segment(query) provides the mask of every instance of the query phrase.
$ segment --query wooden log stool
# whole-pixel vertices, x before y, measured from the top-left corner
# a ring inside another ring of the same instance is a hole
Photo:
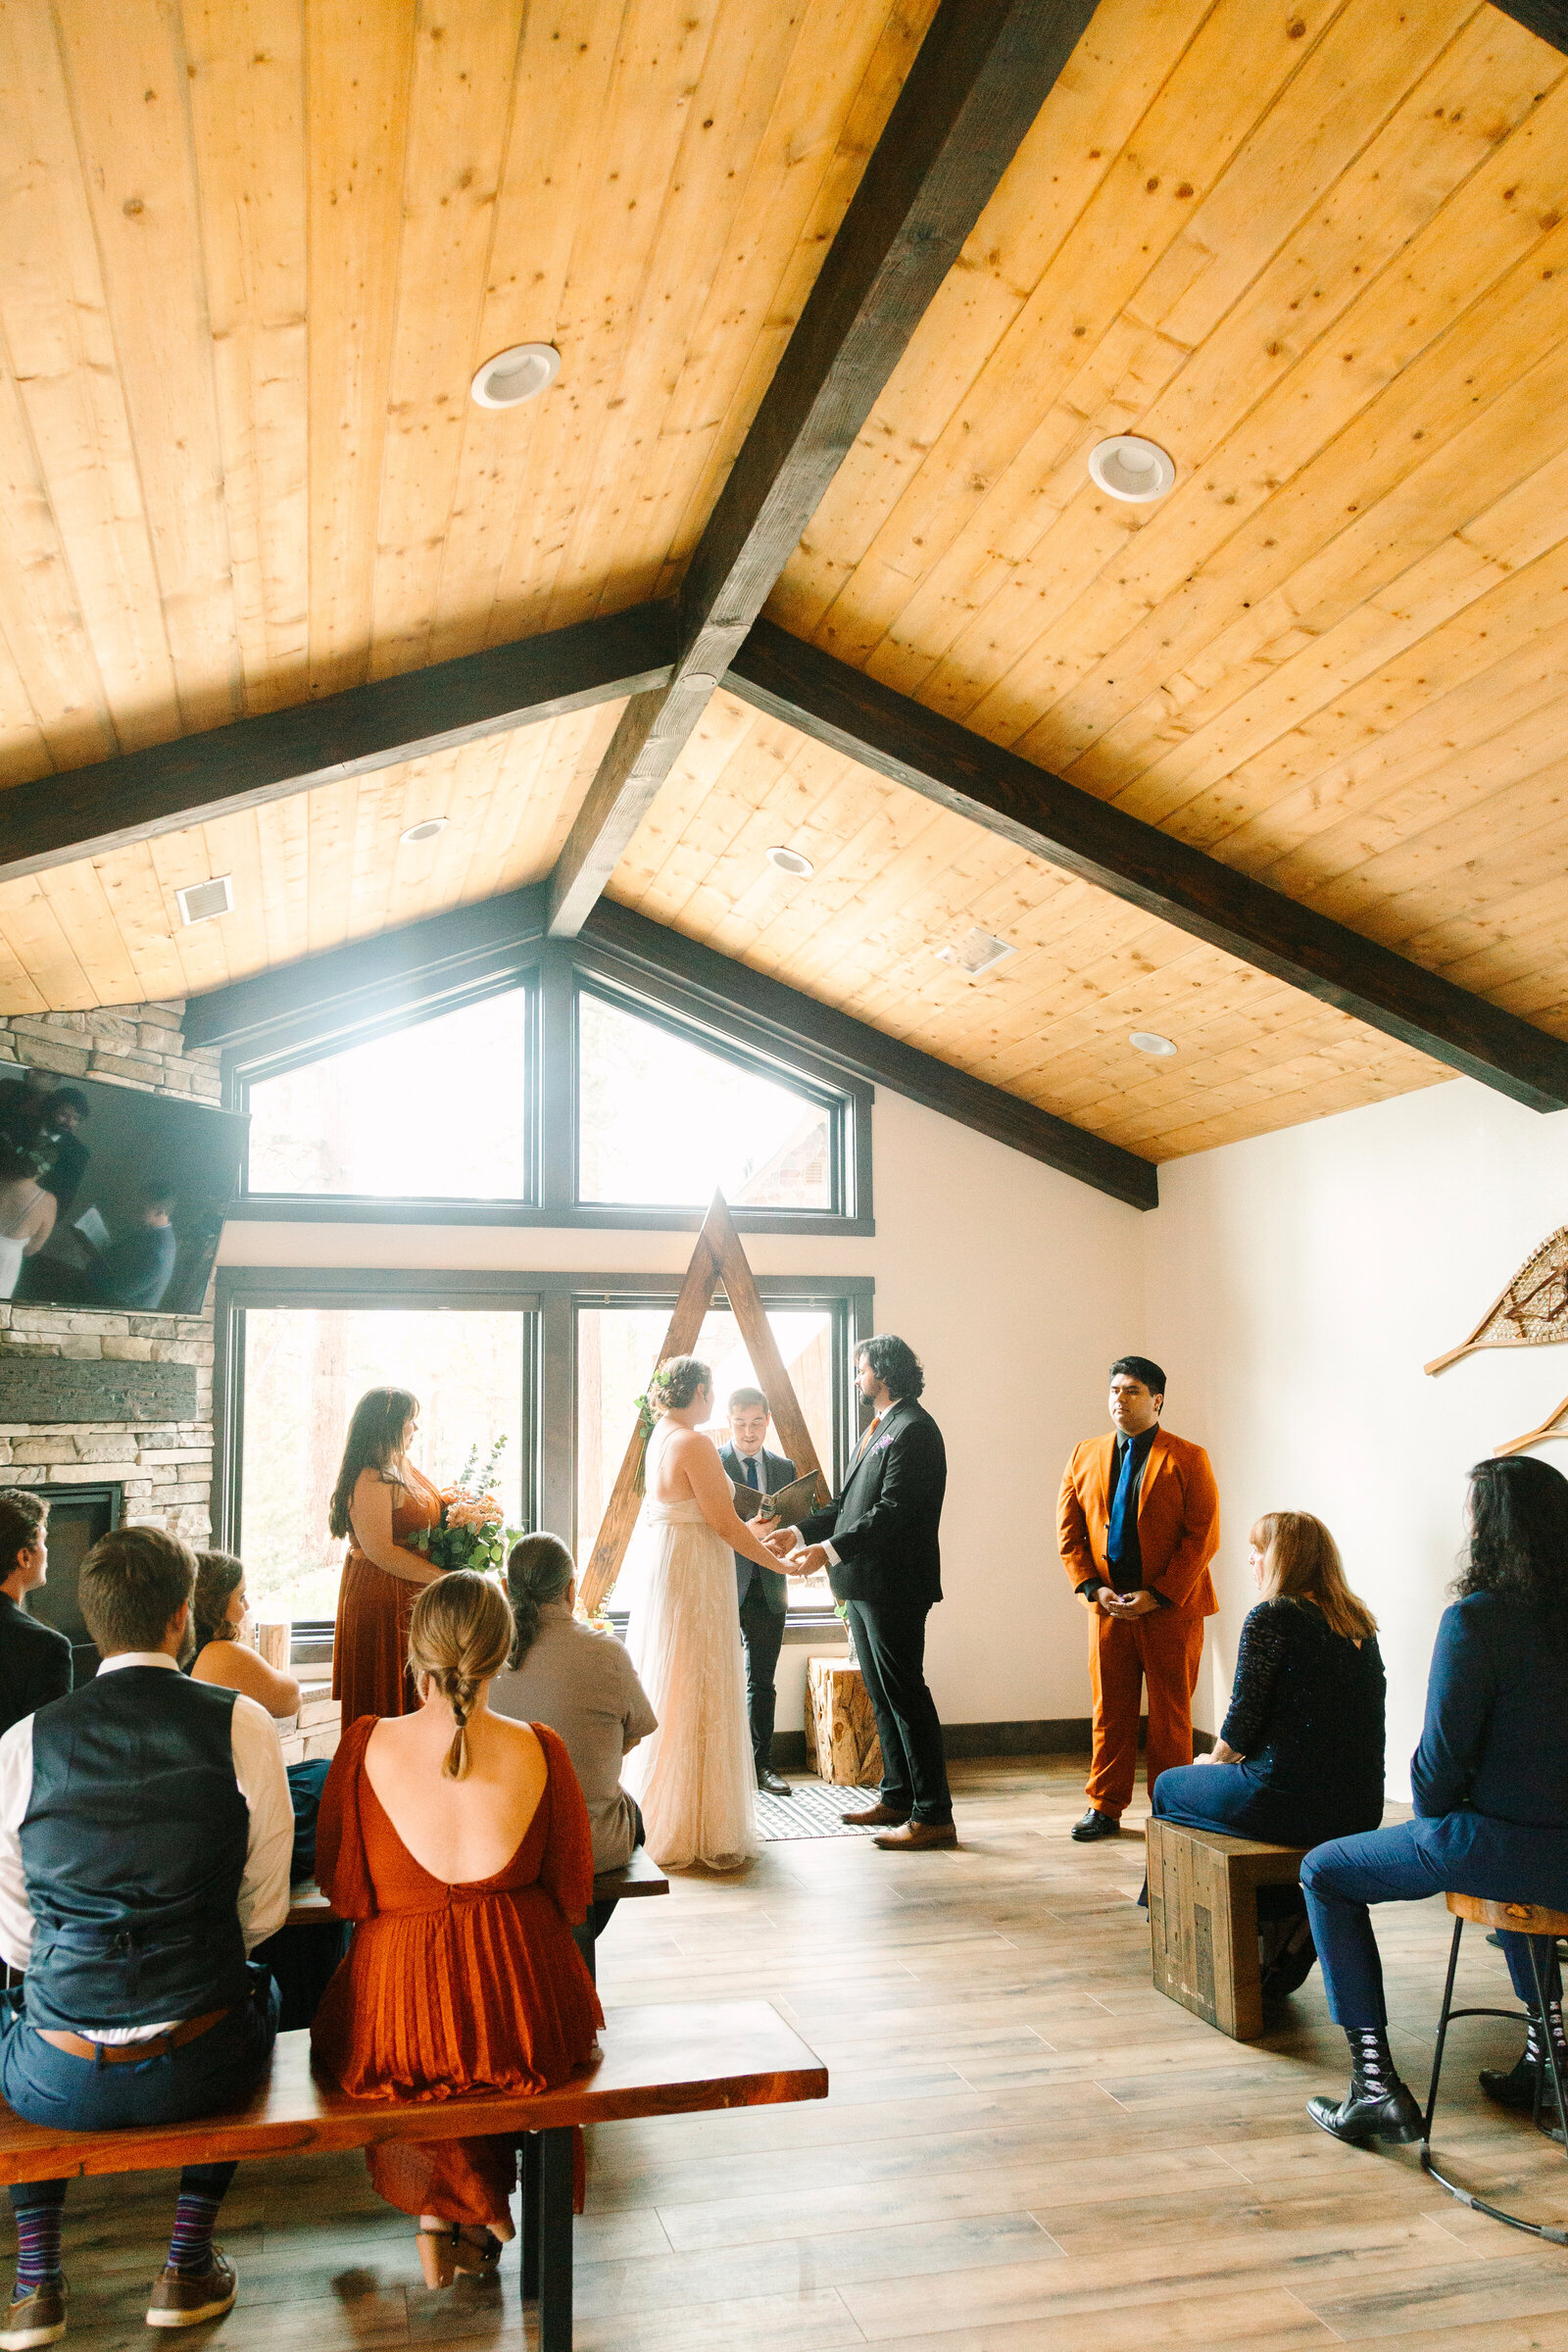
[[[1264,2028],[1257,1920],[1258,1887],[1297,1883],[1305,1848],[1255,1841],[1151,1818],[1146,1829],[1152,1981],[1156,1988],[1231,2037],[1245,2042],[1261,2037]]]
[[[851,1787],[878,1786],[882,1778],[883,1763],[873,1710],[859,1667],[838,1655],[808,1658],[806,1699],[806,1734],[808,1756],[823,1783]]]
[[[1512,1933],[1531,1938],[1530,1955],[1540,2011],[1544,2025],[1553,1940],[1568,1934],[1568,1913],[1528,1905],[1492,1900],[1450,1891],[1445,1899],[1455,1921],[1424,2121],[1420,2155],[1423,2169],[1462,2204],[1516,2229],[1557,2244],[1568,2246],[1568,2229],[1529,2221],[1489,2203],[1441,2173],[1432,2159],[1431,2135],[1449,2023],[1459,2018],[1485,2016],[1530,2022],[1519,2008],[1453,2007],[1452,2000],[1463,1927],[1468,1920],[1497,1933]],[[1556,2096],[1559,2125],[1568,2114],[1568,2091],[1549,2034],[1544,2034],[1547,2063]],[[1545,2073],[1539,2069],[1533,2121],[1542,2124]]]

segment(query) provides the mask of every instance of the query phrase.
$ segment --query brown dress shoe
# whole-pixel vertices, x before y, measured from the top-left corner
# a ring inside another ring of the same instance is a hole
[[[909,1817],[900,1814],[879,1801],[871,1807],[844,1811],[840,1817],[844,1823],[875,1827],[903,1824]]]
[[[902,1825],[879,1834],[872,1841],[879,1847],[889,1850],[914,1850],[938,1847],[952,1847],[957,1844],[956,1826],[952,1823],[921,1823],[911,1819]]]

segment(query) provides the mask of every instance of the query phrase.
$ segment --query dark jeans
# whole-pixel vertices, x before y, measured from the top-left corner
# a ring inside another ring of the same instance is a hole
[[[586,1919],[569,1931],[591,1976],[596,1978],[595,1946],[598,1937],[608,1925],[617,1906],[619,1897],[611,1896],[591,1903]],[[633,1852],[645,1844],[645,1827],[640,1808],[635,1799],[628,1798],[633,1814]]]
[[[889,1809],[925,1824],[952,1824],[953,1816],[940,1721],[922,1670],[927,1611],[851,1599],[846,1605],[863,1679],[875,1716],[883,1759],[881,1800]]]
[[[1169,1768],[1157,1777],[1151,1807],[1154,1817],[1182,1826],[1286,1844],[1312,1846],[1343,1832],[1329,1819],[1311,1798],[1268,1786],[1246,1762]]]
[[[769,1764],[775,1724],[776,1702],[775,1676],[786,1618],[769,1607],[761,1590],[761,1571],[754,1577],[739,1611],[746,1660],[748,1706],[754,1761],[759,1772]]]
[[[65,2130],[94,2131],[195,2120],[242,2104],[266,2072],[277,2034],[278,1996],[269,1972],[252,1964],[250,1995],[207,2033],[184,2045],[139,2064],[105,2065],[55,2048],[26,2020],[20,1991],[0,1997],[0,2095],[24,2120]],[[195,2193],[222,2195],[235,2168],[231,2164],[187,2168],[182,2184]],[[66,2180],[20,2183],[10,2192],[17,2210],[64,2201]]]
[[[1388,2023],[1381,1965],[1367,1906],[1381,1902],[1420,1900],[1447,1890],[1559,1909],[1568,1908],[1568,1834],[1531,1828],[1461,1810],[1434,1819],[1418,1819],[1317,1846],[1304,1858],[1301,1877],[1332,2019],[1346,2030],[1384,2028]],[[1527,1937],[1505,1933],[1500,1939],[1516,1993],[1528,2003],[1537,1998]],[[1547,1977],[1551,1999],[1562,1997],[1554,1947]]]

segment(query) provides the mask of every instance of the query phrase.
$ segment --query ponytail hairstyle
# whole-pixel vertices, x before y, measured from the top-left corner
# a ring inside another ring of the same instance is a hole
[[[196,1555],[197,1574],[191,1601],[192,1622],[198,1647],[213,1640],[232,1638],[225,1622],[228,1602],[244,1577],[243,1563],[233,1554],[216,1551],[198,1551]]]
[[[1337,1544],[1324,1523],[1308,1513],[1287,1510],[1264,1514],[1251,1529],[1250,1542],[1264,1559],[1263,1598],[1312,1601],[1332,1632],[1358,1644],[1377,1634],[1377,1622],[1369,1608],[1348,1589]]]
[[[419,1410],[418,1401],[409,1391],[393,1387],[376,1387],[366,1392],[355,1408],[348,1431],[339,1473],[329,1501],[328,1530],[335,1539],[352,1535],[350,1516],[353,1494],[360,1474],[367,1469],[374,1470],[385,1484],[401,1484],[392,1467],[400,1459],[408,1428]]]
[[[515,1641],[510,1663],[518,1666],[538,1637],[541,1606],[561,1600],[568,1590],[575,1572],[572,1554],[564,1541],[552,1533],[542,1531],[525,1536],[513,1545],[507,1559],[507,1583],[515,1628]]]
[[[468,1770],[467,1723],[480,1688],[506,1666],[514,1642],[514,1620],[507,1598],[490,1577],[466,1570],[452,1570],[422,1589],[415,1602],[410,1625],[409,1665],[416,1681],[427,1679],[450,1704],[457,1729],[442,1767],[442,1776],[462,1780]]]
[[[648,1397],[654,1412],[658,1415],[689,1406],[703,1388],[711,1386],[711,1368],[695,1356],[679,1355],[668,1358],[658,1367],[649,1383]]]

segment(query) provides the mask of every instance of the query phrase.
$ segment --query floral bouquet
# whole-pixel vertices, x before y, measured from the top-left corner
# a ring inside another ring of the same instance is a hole
[[[408,1546],[424,1554],[442,1574],[458,1569],[503,1577],[508,1550],[523,1530],[506,1527],[502,1507],[494,1492],[507,1440],[504,1435],[496,1440],[482,1467],[475,1445],[457,1483],[440,1490],[441,1517],[437,1526],[414,1533]]]

